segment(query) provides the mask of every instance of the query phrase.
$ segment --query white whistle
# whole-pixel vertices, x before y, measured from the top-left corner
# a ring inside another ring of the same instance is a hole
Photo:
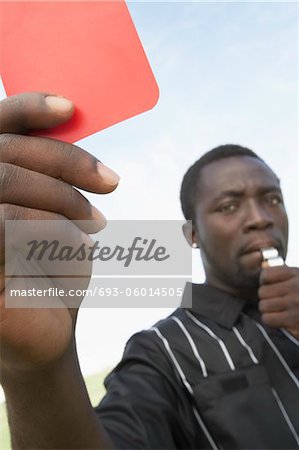
[[[277,249],[273,247],[268,247],[266,248],[262,248],[261,250],[263,261],[268,267],[283,266],[284,264],[284,260],[280,257]]]

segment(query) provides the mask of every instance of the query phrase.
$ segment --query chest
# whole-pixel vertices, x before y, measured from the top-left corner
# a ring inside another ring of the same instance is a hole
[[[296,364],[299,360],[299,347],[291,343],[285,345],[272,335],[260,324],[255,322],[246,316],[242,317],[237,325],[229,330],[198,317],[175,317],[166,329],[161,331],[168,342],[170,351],[168,355],[172,362],[174,373],[189,399],[193,409],[199,433],[205,435],[208,448],[262,448],[266,449],[299,448],[299,384],[296,374]]]

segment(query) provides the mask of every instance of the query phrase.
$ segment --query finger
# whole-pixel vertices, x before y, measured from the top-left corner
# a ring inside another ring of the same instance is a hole
[[[12,221],[17,220],[27,220],[32,221],[45,220],[49,221],[56,220],[63,220],[69,222],[65,217],[59,214],[43,210],[34,209],[13,204],[0,204],[0,236],[4,236],[5,232],[4,228],[6,220]],[[105,228],[107,222],[104,216],[102,221],[90,220],[76,220],[72,222],[76,227],[82,231],[87,234],[94,234],[100,231]],[[1,255],[1,246],[0,248],[0,257]]]
[[[264,324],[270,327],[277,328],[287,328],[290,324],[289,313],[285,311],[281,311],[283,312],[279,312],[263,313],[261,317]]]
[[[94,220],[101,224],[105,224],[104,216],[94,207],[90,203],[85,197],[70,185],[60,180],[9,164],[5,163],[1,165],[0,181],[0,203],[14,204],[30,208],[44,210],[59,214],[71,220]],[[18,180],[17,184],[14,179]]]
[[[261,300],[263,299],[267,299],[277,297],[283,297],[289,294],[289,293],[292,288],[292,283],[291,279],[289,279],[284,281],[271,284],[265,284],[260,287],[258,291],[258,295]]]
[[[75,227],[87,234],[91,234],[99,232],[104,228],[106,221],[102,223],[95,221],[81,221],[69,222],[66,218],[61,215],[47,211],[34,209],[12,204],[0,204],[0,237],[1,235],[0,244],[0,266],[4,264],[5,248],[5,244],[4,240],[5,232],[4,230],[6,221],[11,221],[8,223],[12,223],[15,221],[60,221],[66,221],[66,227],[69,223],[71,227]]]
[[[293,328],[298,329],[298,321],[299,317],[298,313],[294,314],[291,310],[287,310],[289,311],[275,312],[262,314],[262,320],[267,326],[275,328],[284,328],[288,329]]]
[[[288,307],[286,303],[285,299],[278,297],[279,298],[274,298],[265,300],[261,300],[259,303],[259,309],[262,314],[268,313],[272,313],[285,311]]]
[[[275,283],[289,279],[296,275],[296,268],[292,268],[285,265],[284,266],[263,268],[261,271],[260,278],[260,285]]]
[[[77,146],[59,141],[45,138],[16,135],[5,133],[0,136],[0,162],[7,163],[47,175],[54,178],[61,179],[70,184],[85,190],[98,193],[108,193],[115,189],[119,180],[119,176],[113,171],[101,163],[93,156]]]
[[[10,204],[0,204],[0,236],[2,237],[0,240],[0,292],[4,286],[5,241],[4,240],[4,226],[6,233],[10,233],[13,238],[13,247],[18,248],[21,246],[26,246],[25,237],[30,241],[29,231],[36,240],[39,234],[39,225],[40,221],[46,221],[49,228],[49,239],[55,234],[55,238],[59,235],[60,243],[67,236],[68,241],[74,235],[73,241],[80,241],[85,242],[87,247],[93,243],[92,239],[87,234],[99,232],[101,228],[97,221],[83,221],[72,223],[60,215],[46,211],[33,209]],[[23,230],[23,220],[28,224],[26,230]],[[9,234],[6,234],[6,245],[8,246],[9,238]],[[57,227],[52,223],[57,221]],[[6,253],[6,262],[9,259]]]
[[[0,133],[15,133],[22,134],[28,132],[28,130],[50,128],[63,123],[70,119],[73,114],[74,108],[74,104],[68,99],[50,94],[44,93],[25,93],[9,97],[0,102]]]

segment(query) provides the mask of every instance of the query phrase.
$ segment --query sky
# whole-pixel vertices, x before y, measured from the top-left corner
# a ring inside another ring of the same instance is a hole
[[[297,4],[292,2],[208,2],[129,2],[128,6],[160,89],[160,96],[157,106],[152,110],[102,131],[79,142],[80,146],[93,154],[120,174],[121,182],[114,194],[103,196],[90,194],[86,196],[110,219],[182,219],[179,201],[180,181],[188,167],[206,151],[220,144],[234,143],[246,146],[258,153],[273,169],[281,179],[290,222],[290,236],[288,264],[298,266],[299,228],[297,122],[297,20]],[[172,311],[163,309],[128,309],[116,310],[83,308],[80,312],[77,330],[78,349],[83,373],[88,374],[114,365],[120,358],[126,341],[132,333],[148,327]],[[203,275],[198,251],[194,251],[194,281],[203,281]]]

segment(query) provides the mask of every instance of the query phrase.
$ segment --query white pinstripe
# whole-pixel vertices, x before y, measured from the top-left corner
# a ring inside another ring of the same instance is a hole
[[[296,345],[299,346],[299,340],[297,339],[291,334],[286,330],[282,328],[280,330],[282,331],[284,335]]]
[[[175,356],[172,351],[170,346],[166,338],[165,338],[157,327],[152,327],[151,330],[155,332],[162,342],[177,371],[183,383],[188,391],[194,399],[194,394],[193,390],[184,373]],[[217,446],[205,425],[200,416],[197,410],[193,404],[193,411],[196,418],[198,422],[210,444],[213,450],[218,450]]]
[[[192,321],[201,328],[205,330],[211,337],[217,341],[221,348],[229,366],[231,370],[235,370],[235,366],[229,353],[222,339],[221,339],[208,327],[196,318],[193,315],[193,314],[186,310],[185,311],[185,312]]]
[[[250,357],[255,364],[258,364],[259,362],[254,353],[251,347],[246,343],[238,329],[235,327],[233,327],[233,331],[235,334],[237,338],[243,347],[247,349],[248,352]]]
[[[176,317],[172,317],[172,321],[173,319],[179,326],[185,335],[190,345],[193,352],[201,367],[202,373],[204,377],[207,377],[207,371],[206,366],[203,360],[199,354],[193,339],[192,338],[190,334],[184,325],[181,321],[181,320]]]
[[[273,389],[271,389],[277,403],[289,428],[295,439],[298,446],[299,446],[299,437],[288,415],[277,393],[275,389],[271,388]]]
[[[260,331],[263,335],[265,339],[268,343],[276,355],[287,372],[288,374],[294,382],[297,388],[299,389],[299,382],[293,373],[290,369],[288,365],[274,344],[268,335],[266,331],[262,326],[261,324],[255,321],[254,322]]]

